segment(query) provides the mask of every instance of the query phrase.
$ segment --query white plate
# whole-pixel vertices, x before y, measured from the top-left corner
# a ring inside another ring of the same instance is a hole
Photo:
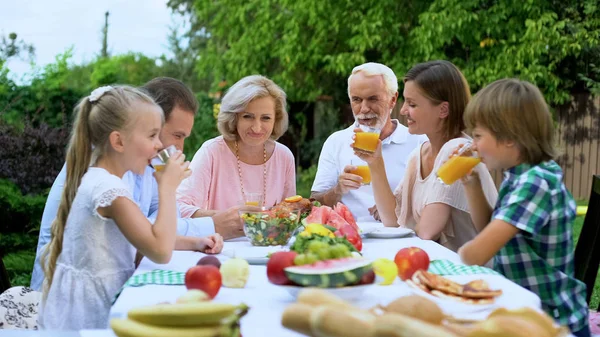
[[[254,265],[263,265],[267,263],[269,259],[268,255],[276,252],[288,250],[283,246],[271,246],[265,247],[251,246],[248,247],[238,247],[231,249],[223,250],[222,254],[232,258],[238,258],[245,259],[249,264]]]
[[[357,224],[360,229],[360,235],[364,237],[366,237],[368,234],[381,228],[383,228],[383,224],[380,222],[364,222],[360,221],[362,222],[357,222]]]
[[[442,310],[448,314],[461,314],[478,312],[483,311],[491,311],[491,309],[497,306],[498,298],[495,299],[494,302],[486,304],[470,304],[447,298],[440,298],[424,291],[417,286],[407,282],[406,284],[414,294],[427,298],[439,305]],[[470,275],[471,280],[480,279],[479,275]],[[456,282],[463,283],[468,283],[464,282],[455,280]],[[452,279],[452,276],[447,278]]]
[[[334,295],[335,295],[344,300],[351,301],[361,299],[363,294],[369,287],[373,286],[373,284],[367,284],[365,285],[360,285],[350,286],[335,288],[319,288],[327,291]],[[308,289],[306,287],[286,285],[284,286],[277,286],[286,290],[292,297],[297,298],[298,293],[303,289]]]
[[[402,227],[382,227],[376,229],[373,231],[366,234],[367,237],[372,238],[399,238],[413,235],[414,231],[408,228]]]

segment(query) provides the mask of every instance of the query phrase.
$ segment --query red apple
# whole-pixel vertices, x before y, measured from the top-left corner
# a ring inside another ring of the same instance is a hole
[[[375,282],[375,274],[373,270],[371,270],[369,271],[363,275],[358,283],[358,285],[362,285],[371,284]]]
[[[187,289],[198,289],[203,291],[210,296],[211,299],[215,297],[219,291],[222,283],[222,278],[219,269],[212,265],[202,265],[198,266],[194,266],[187,271],[185,275],[185,284]]]
[[[277,252],[271,255],[267,263],[267,276],[269,281],[274,284],[281,285],[291,284],[293,283],[289,280],[284,271],[285,268],[294,265],[294,260],[297,255],[296,252],[291,251],[289,252]]]
[[[404,248],[397,252],[395,256],[394,261],[397,266],[398,270],[398,275],[400,279],[405,280],[410,279],[417,270],[427,270],[430,264],[430,260],[428,254],[423,250],[417,247],[411,247],[407,248]]]

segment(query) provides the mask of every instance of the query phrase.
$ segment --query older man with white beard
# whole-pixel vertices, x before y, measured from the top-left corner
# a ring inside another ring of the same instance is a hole
[[[426,140],[425,136],[409,134],[408,129],[397,120],[391,118],[391,113],[397,102],[398,94],[398,81],[393,71],[387,66],[377,63],[365,63],[354,68],[348,79],[348,92],[354,117],[359,124],[381,129],[380,138],[382,145],[382,150],[388,181],[392,190],[402,181],[409,155],[419,144]],[[312,197],[325,205],[332,206],[341,201],[348,207],[357,221],[379,221],[378,215],[371,186],[362,184],[362,178],[358,175],[351,173],[356,167],[350,164],[359,160],[352,148],[355,124],[334,133],[324,143],[319,159],[317,173],[312,188]]]

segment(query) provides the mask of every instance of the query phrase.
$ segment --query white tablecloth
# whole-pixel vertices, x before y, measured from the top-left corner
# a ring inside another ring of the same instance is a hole
[[[299,335],[281,326],[281,315],[286,306],[295,301],[285,290],[268,282],[266,274],[266,267],[261,265],[251,265],[249,281],[244,289],[233,289],[222,287],[214,301],[237,304],[243,302],[250,306],[250,310],[241,323],[242,333],[245,337],[262,336],[273,336],[282,337]],[[363,254],[366,258],[373,259],[384,257],[393,260],[396,252],[402,248],[414,246],[424,249],[432,260],[445,259],[460,264],[459,255],[434,242],[422,240],[415,237],[393,239],[363,239]],[[136,307],[164,302],[174,302],[178,297],[186,292],[185,286],[148,285],[140,287],[129,287],[124,290],[111,309],[110,317],[125,317],[129,310]],[[540,309],[540,301],[538,296],[501,276],[495,275],[478,275],[469,277],[486,279],[492,288],[501,288],[505,293],[495,301],[495,305],[513,308],[526,306]],[[386,304],[400,297],[411,293],[411,289],[403,282],[397,279],[393,285],[387,286],[374,285],[365,292],[363,298],[354,303],[358,306],[368,308],[377,304]],[[171,263],[164,265],[158,265],[146,259],[142,261],[135,274],[145,273],[157,269],[164,269],[184,272],[194,265],[204,254],[196,252],[175,251]],[[224,250],[233,250],[247,247],[251,244],[246,240],[238,240],[233,242],[226,242]],[[469,317],[485,317],[489,311],[469,314]],[[452,307],[441,307],[447,312],[452,312]],[[228,256],[218,255],[224,261]],[[86,332],[82,330],[82,336],[89,336]],[[106,337],[112,334],[107,331]]]

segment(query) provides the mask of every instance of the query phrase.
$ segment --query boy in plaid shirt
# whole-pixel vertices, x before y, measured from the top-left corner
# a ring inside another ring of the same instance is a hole
[[[514,79],[503,79],[490,84],[479,92],[467,106],[464,120],[473,134],[473,147],[489,169],[505,169],[505,177],[500,188],[498,200],[494,209],[486,202],[478,177],[472,175],[462,180],[470,206],[473,221],[491,221],[475,238],[459,248],[459,255],[466,264],[482,265],[493,258],[495,270],[520,285],[539,295],[543,309],[561,325],[567,325],[576,337],[590,336],[585,284],[574,278],[574,249],[572,228],[576,207],[574,200],[562,182],[562,170],[553,159],[555,155],[553,122],[546,103],[539,89],[530,83]]]

